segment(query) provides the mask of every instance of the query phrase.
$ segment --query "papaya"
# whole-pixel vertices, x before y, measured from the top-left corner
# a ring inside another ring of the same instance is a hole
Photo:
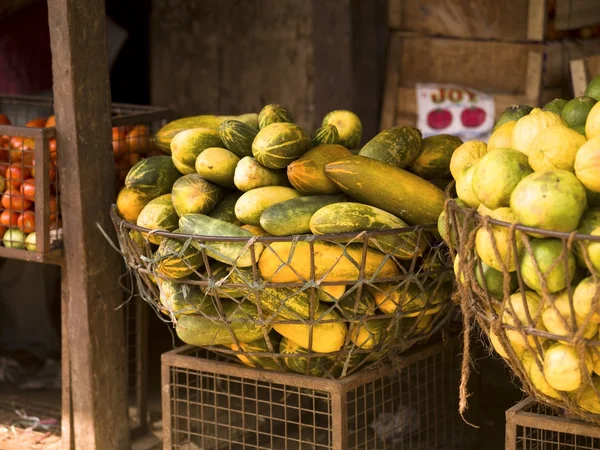
[[[454,152],[464,142],[459,138],[445,133],[440,135],[432,136],[422,139],[420,155],[410,165],[408,170],[425,179],[443,179],[450,177],[450,171],[449,167],[452,156]]]
[[[235,188],[234,177],[236,167],[240,160],[235,154],[226,149],[216,147],[212,147],[204,150],[197,158],[195,164],[196,172],[204,179],[217,185],[229,188]]]
[[[207,148],[216,147],[224,148],[224,145],[217,130],[206,128],[195,128],[183,131],[174,136],[171,141],[171,150],[172,160],[176,168],[183,174],[196,174],[195,163],[198,155]]]
[[[280,169],[285,168],[288,164],[297,159],[310,148],[312,144],[310,139],[300,127],[292,123],[273,123],[260,130],[252,144],[252,153],[258,162],[267,168],[276,169]]]
[[[269,169],[263,166],[253,157],[244,157],[239,162],[236,167],[234,174],[234,185],[241,191],[246,192],[260,187],[271,186],[289,186],[288,179],[284,170]]]
[[[362,123],[356,114],[347,110],[335,110],[328,113],[324,118],[322,122],[322,126],[331,125],[335,126],[338,132],[339,138],[339,144],[349,149],[355,149],[359,147],[362,138],[363,128]]]
[[[339,187],[325,174],[325,166],[330,163],[339,159],[351,156],[350,151],[340,145],[326,144],[312,148],[298,159],[287,166],[287,177],[294,188],[304,195],[313,195],[336,194],[341,192]]]
[[[222,188],[207,181],[198,174],[190,174],[181,178],[173,185],[172,194],[172,200],[174,208],[179,216],[192,213],[206,214],[211,211],[220,199],[223,193]]]
[[[359,153],[362,156],[375,159],[399,168],[403,168],[413,163],[420,155],[423,149],[421,145],[422,137],[420,130],[407,126],[397,126],[381,132],[363,146]]]
[[[350,244],[345,247],[324,241],[315,241],[314,246],[314,276],[316,280],[327,281],[354,281],[358,279],[364,250],[367,252],[364,264],[364,276],[369,279],[381,279],[399,276],[399,268],[392,260],[381,253],[370,248],[364,249],[362,244]],[[273,283],[282,283],[306,281],[311,279],[311,244],[307,242],[273,242],[264,251],[259,260],[259,269],[264,279]]]
[[[253,225],[260,226],[260,218],[263,212],[269,207],[278,203],[294,198],[301,197],[300,193],[291,188],[279,186],[268,186],[251,190],[244,193],[237,201],[235,207],[235,213],[237,218],[243,223]]]

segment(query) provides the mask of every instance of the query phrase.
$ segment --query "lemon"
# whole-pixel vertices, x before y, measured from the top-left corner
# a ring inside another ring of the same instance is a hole
[[[532,169],[537,172],[552,170],[565,170],[573,172],[577,151],[586,141],[585,137],[576,131],[561,125],[556,125],[544,129],[539,132],[530,145],[529,157],[528,162]]]
[[[529,155],[530,145],[540,131],[554,125],[565,125],[565,123],[558,114],[548,111],[544,111],[539,108],[534,108],[529,115],[525,116],[518,120],[511,134],[511,148],[518,150]]]
[[[544,376],[549,385],[556,390],[570,392],[581,388],[583,375],[581,371],[580,362],[580,357],[575,347],[558,343],[554,345],[547,350],[544,358]],[[592,371],[593,363],[589,353],[585,351],[585,368],[590,374]]]
[[[450,170],[453,177],[456,180],[465,169],[474,163],[484,155],[487,153],[487,143],[480,141],[472,140],[464,143],[457,148],[455,150],[452,155],[450,163]]]
[[[488,151],[493,149],[500,148],[510,148],[511,144],[511,137],[513,129],[517,122],[515,121],[510,121],[505,123],[499,127],[493,132],[488,141],[487,147]]]
[[[596,103],[589,113],[585,125],[585,130],[587,139],[590,140],[600,135],[600,103]]]
[[[574,165],[575,174],[579,180],[585,187],[587,189],[594,192],[600,192],[600,134],[598,136],[589,140],[583,145],[581,146],[576,155]]]

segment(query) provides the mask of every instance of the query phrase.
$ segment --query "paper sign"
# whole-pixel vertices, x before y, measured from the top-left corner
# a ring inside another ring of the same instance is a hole
[[[416,89],[418,120],[418,126],[424,137],[440,134],[448,134],[458,136],[464,141],[473,139],[487,141],[493,129],[495,117],[495,104],[492,96],[476,90],[456,85],[424,84],[417,84]]]

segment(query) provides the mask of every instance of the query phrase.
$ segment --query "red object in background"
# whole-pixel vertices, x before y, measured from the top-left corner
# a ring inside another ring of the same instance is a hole
[[[18,228],[24,233],[27,234],[31,233],[35,231],[35,213],[32,211],[25,211],[18,216],[17,223]]]
[[[475,128],[479,126],[485,122],[486,114],[484,110],[478,107],[472,107],[463,110],[461,114],[461,121],[464,126],[470,128]]]
[[[0,224],[5,227],[10,228],[16,227],[18,225],[18,221],[19,215],[17,212],[7,210],[5,210],[0,213]]]
[[[40,1],[0,19],[0,92],[6,94],[28,95],[52,89],[52,72],[47,2]]]
[[[20,191],[24,198],[29,199],[27,200],[35,201],[35,179],[31,178],[27,178],[23,183],[20,188]]]
[[[428,125],[433,129],[440,130],[448,127],[452,122],[452,114],[447,110],[441,109],[437,109],[430,112],[427,117]]]

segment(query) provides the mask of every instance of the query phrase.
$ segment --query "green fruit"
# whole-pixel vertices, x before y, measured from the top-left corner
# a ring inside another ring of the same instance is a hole
[[[211,298],[202,292],[199,286],[175,282],[166,279],[158,278],[158,285],[160,289],[160,295],[159,299],[161,304],[166,310],[166,312],[171,313],[177,318],[184,314],[196,314],[200,312],[211,303]]]
[[[553,293],[563,290],[567,285],[567,281],[571,280],[575,272],[576,263],[572,252],[567,252],[568,266],[568,272],[565,271],[565,266],[563,258],[561,255],[563,251],[563,242],[559,239],[548,238],[546,239],[534,239],[530,242],[532,253],[524,251],[520,266],[521,273],[523,280],[528,287],[540,293],[543,291],[542,286],[542,282],[536,270],[536,263],[545,281],[548,292]]]
[[[270,186],[288,186],[289,184],[285,170],[270,169],[263,166],[253,157],[245,157],[241,159],[236,167],[234,175],[234,184],[239,190],[244,192],[261,187]]]
[[[576,229],[586,205],[586,190],[572,172],[561,170],[534,173],[522,179],[513,191],[510,201],[510,206],[520,224],[532,227],[555,231],[570,232]]]
[[[528,163],[528,157],[520,151],[507,148],[505,149],[493,149],[481,158],[477,164],[473,174],[472,187],[474,193],[480,202],[492,210],[500,207],[509,206],[511,193],[519,182],[526,176],[533,172]]]
[[[207,181],[198,174],[191,174],[181,178],[173,185],[172,194],[172,200],[174,208],[179,216],[191,213],[206,214],[211,211],[220,199],[223,193],[222,188]]]
[[[478,208],[481,202],[474,192],[473,185],[473,179],[477,169],[478,160],[471,165],[467,166],[459,175],[456,179],[456,192],[459,199],[467,206],[473,208]]]
[[[196,174],[195,163],[198,156],[203,151],[208,148],[215,147],[225,147],[217,130],[205,128],[195,128],[183,131],[174,136],[171,142],[171,153],[173,162],[176,168],[183,174]]]
[[[252,145],[252,152],[257,161],[265,167],[273,169],[280,169],[285,168],[288,164],[297,159],[311,147],[311,140],[299,126],[291,123],[273,123],[260,130]]]
[[[311,137],[312,143],[314,147],[321,145],[328,144],[338,144],[340,139],[339,138],[339,134],[337,128],[333,125],[325,125],[315,131]]]
[[[516,121],[523,117],[527,115],[531,112],[533,108],[527,105],[513,105],[506,108],[500,115],[497,120],[493,130],[494,131],[502,125],[507,122],[512,121]]]
[[[422,140],[420,156],[411,164],[409,170],[419,176],[428,180],[442,178],[450,178],[450,162],[453,153],[463,142],[460,138],[451,135],[441,134],[442,135],[431,136]]]
[[[403,168],[414,162],[418,158],[421,153],[422,149],[421,145],[422,135],[418,129],[406,126],[398,126],[381,132],[363,146],[359,153],[362,156],[378,160],[397,167]]]
[[[376,318],[369,320],[364,320],[359,323],[353,324],[350,329],[350,339],[357,347],[364,350],[381,349],[384,343],[390,341],[394,335],[395,322],[389,318]]]
[[[125,186],[130,189],[143,194],[149,200],[170,192],[174,183],[182,175],[175,167],[172,160],[169,156],[155,156],[147,158],[141,160],[132,167],[128,173],[125,180]]]
[[[233,192],[225,197],[225,198],[215,205],[208,215],[213,218],[217,219],[237,225],[242,225],[235,215],[235,204],[244,192]]]
[[[344,146],[332,144],[324,144],[313,148],[303,155],[297,160],[288,165],[287,170],[287,176],[290,182],[298,191],[304,195],[333,194],[340,193],[340,188],[325,174],[325,166],[331,162],[352,155]]]
[[[212,305],[208,305],[202,309],[205,315],[196,314],[182,315],[176,323],[176,332],[179,338],[184,342],[191,345],[200,346],[230,345],[235,343],[232,332],[238,342],[252,342],[261,338],[265,326],[257,320],[258,311],[252,303],[248,302],[237,303],[231,300],[221,300],[225,320],[221,319],[218,310]]]
[[[582,216],[578,226],[577,232],[580,234],[591,235],[594,230],[600,226],[600,207],[593,207],[586,210]],[[573,247],[576,259],[579,266],[587,270],[587,266],[583,254],[582,246],[588,253],[590,241],[575,241]]]
[[[584,93],[584,96],[590,97],[598,101],[600,101],[600,75],[596,75],[588,84]]]
[[[339,144],[349,149],[354,149],[359,147],[362,138],[363,126],[358,116],[352,112],[347,110],[336,110],[328,113],[324,118],[322,122],[322,126],[329,125],[333,125],[337,128],[339,136]]]
[[[35,252],[37,248],[36,243],[36,234],[37,233],[33,232],[29,234],[28,234],[25,240],[25,246],[28,251],[30,251]]]
[[[573,129],[573,130],[579,133],[585,137],[586,135],[585,129],[585,125],[579,125],[571,128]]]
[[[285,364],[291,371],[312,376],[320,377],[330,373],[334,368],[334,364],[335,358],[329,357],[307,357],[308,350],[283,336],[279,348],[279,352],[284,355],[296,355],[294,356],[284,356],[283,360]]]
[[[240,160],[236,155],[228,150],[221,148],[216,147],[205,149],[197,158],[195,164],[196,172],[204,179],[220,186],[231,188],[235,188],[234,179],[235,170]]]
[[[363,204],[351,202],[334,203],[317,210],[310,220],[310,230],[316,235],[359,232],[366,230],[386,230],[407,228],[407,224],[397,217],[379,208]],[[369,246],[402,259],[411,259],[416,255],[421,254],[426,243],[422,237],[421,245],[417,245],[418,236],[416,232],[398,232],[400,233],[379,236],[368,240]]]
[[[235,119],[244,122],[258,130],[258,116],[254,113],[250,113],[237,116],[226,116],[204,115],[180,118],[169,123],[160,129],[156,134],[154,138],[154,144],[164,152],[171,154],[171,141],[175,135],[186,130],[196,128],[209,128],[217,131],[219,127],[224,120],[231,119]]]
[[[587,117],[593,106],[597,103],[597,99],[585,96],[578,97],[571,100],[565,105],[561,113],[561,117],[570,128],[577,126],[585,125]]]
[[[152,230],[174,231],[177,227],[178,216],[171,199],[171,194],[166,194],[149,202],[140,213],[137,222],[138,226]],[[152,243],[160,245],[162,238],[152,233],[143,235]]]
[[[204,261],[202,253],[188,242],[183,236],[181,240],[166,238],[162,240],[158,249],[155,254],[156,268],[156,272],[168,277],[177,279],[187,277],[204,265]]]
[[[332,195],[315,195],[295,198],[278,203],[271,206],[264,210],[260,217],[260,224],[262,228],[270,234],[276,236],[287,236],[303,234],[307,234],[311,232],[310,225],[311,217],[324,206],[343,201],[344,197],[341,195],[336,196]]]
[[[253,225],[260,226],[260,218],[263,212],[270,206],[301,196],[297,191],[291,188],[279,186],[268,186],[254,189],[243,194],[236,203],[235,209],[236,217],[243,223]]]
[[[457,230],[452,234],[451,239],[448,239],[447,230],[446,212],[444,209],[440,214],[438,218],[437,225],[437,229],[439,234],[446,243],[452,245],[454,248],[456,245],[456,238],[455,234]],[[457,206],[462,208],[466,208],[466,205],[459,199],[453,199]],[[457,214],[457,219],[460,218],[460,214]],[[451,232],[453,231],[451,228]]]
[[[504,278],[502,272],[495,269],[482,262],[480,267],[476,262],[475,270],[477,282],[482,289],[487,289],[487,292],[495,298],[502,299],[504,294],[503,288]],[[514,292],[518,287],[518,280],[515,272],[510,272],[510,284],[509,293]]]
[[[404,170],[370,158],[354,155],[328,164],[325,168],[326,173],[343,191],[358,201],[384,210],[396,216],[409,224],[431,224],[436,222],[443,208],[444,202],[444,193],[437,187],[415,175]]]
[[[25,236],[23,232],[17,228],[10,228],[6,230],[3,236],[3,242],[5,247],[7,248],[22,249],[26,249],[25,240]]]
[[[256,129],[237,120],[226,120],[219,126],[219,135],[228,150],[235,154],[237,157],[241,158],[252,155],[252,143],[258,132]]]
[[[274,104],[270,104],[263,107],[258,116],[258,122],[260,131],[261,130],[271,124],[276,123],[293,123],[293,118],[291,113],[280,105]]]
[[[564,99],[557,98],[549,102],[543,107],[543,111],[547,111],[552,112],[556,114],[561,115],[563,109],[568,102],[568,101]]]
[[[192,245],[198,249],[206,249],[207,255],[221,262],[239,267],[247,267],[252,266],[252,249],[254,249],[254,257],[257,262],[264,247],[261,243],[255,243],[253,247],[247,246],[246,240],[240,241],[192,241]],[[198,236],[239,237],[252,238],[253,234],[236,225],[204,215],[196,214],[188,214],[182,216],[179,220],[179,228],[183,234]]]
[[[476,234],[475,248],[478,256],[484,263],[499,271],[503,271],[503,266],[505,266],[507,271],[512,272],[516,270],[517,266],[518,257],[522,250],[523,246],[521,231],[515,232],[514,240],[516,245],[517,255],[515,254],[509,226],[492,225],[489,230],[485,227],[480,228]],[[495,210],[490,214],[490,218],[509,224],[516,223],[516,218],[513,212],[510,208],[503,207]]]

